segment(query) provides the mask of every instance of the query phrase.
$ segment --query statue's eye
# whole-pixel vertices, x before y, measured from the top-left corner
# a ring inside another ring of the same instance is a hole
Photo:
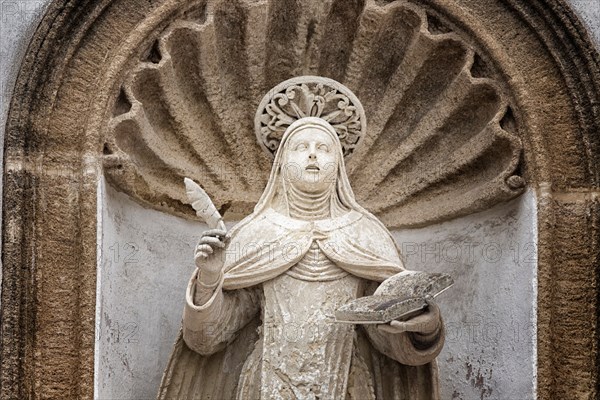
[[[318,147],[318,148],[320,151],[329,152],[329,147],[325,144],[320,144]]]
[[[304,151],[308,148],[306,144],[305,143],[301,143],[296,146],[296,151]]]

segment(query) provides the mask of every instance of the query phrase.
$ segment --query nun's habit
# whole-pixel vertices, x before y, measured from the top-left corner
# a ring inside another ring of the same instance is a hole
[[[333,313],[340,306],[358,297],[371,294],[383,280],[404,270],[395,242],[388,231],[375,216],[357,204],[346,174],[341,146],[335,130],[323,119],[310,117],[298,120],[287,129],[282,138],[267,186],[253,213],[231,229],[228,235],[223,276],[210,298],[201,305],[196,295],[197,270],[192,277],[187,289],[182,331],[176,343],[159,390],[160,399],[439,399],[435,358],[441,350],[444,340],[443,324],[438,332],[427,336],[410,333],[385,333],[373,327],[340,324],[333,321]],[[337,157],[336,176],[326,194],[329,218],[310,220],[294,219],[290,204],[296,195],[283,174],[283,157],[291,137],[308,128],[318,129],[328,134],[333,141]]]

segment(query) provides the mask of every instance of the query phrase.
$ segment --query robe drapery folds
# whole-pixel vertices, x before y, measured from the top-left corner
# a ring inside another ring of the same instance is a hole
[[[379,220],[356,202],[346,175],[341,147],[335,130],[325,121],[318,118],[303,118],[291,125],[283,135],[267,186],[253,213],[228,232],[226,248],[224,252],[224,273],[211,298],[203,305],[194,304],[197,270],[193,275],[187,288],[184,315],[184,327],[177,340],[159,389],[158,399],[234,399],[240,382],[254,375],[243,365],[263,344],[259,336],[262,284],[277,278],[295,266],[307,253],[312,243],[316,242],[326,257],[347,273],[363,280],[365,284],[364,294],[371,294],[379,282],[404,270],[395,241]],[[410,333],[393,334],[383,333],[372,326],[356,328],[351,370],[349,374],[347,399],[438,399],[437,369],[434,360],[443,345],[444,336],[443,328],[435,335],[422,341]],[[282,154],[291,136],[305,127],[313,127],[328,133],[334,141],[338,155],[335,179],[331,187],[331,218],[313,221],[291,218],[288,213],[285,183],[282,174]],[[214,322],[214,335],[207,335],[205,330],[198,336],[194,326]],[[215,309],[220,310],[225,319],[209,315]]]
[[[319,221],[300,221],[282,215],[273,210],[269,210],[264,213],[262,218],[254,219],[251,225],[238,230],[231,240],[225,253],[225,272],[223,286],[224,290],[231,290],[254,286],[278,276],[299,262],[306,254],[313,240],[317,242],[322,252],[338,266],[352,275],[369,280],[380,282],[397,273],[404,271],[392,238],[380,229],[378,224],[358,212],[354,211],[336,219]],[[258,238],[256,232],[262,233]]]

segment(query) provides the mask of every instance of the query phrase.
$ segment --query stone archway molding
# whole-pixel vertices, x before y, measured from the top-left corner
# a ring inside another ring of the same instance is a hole
[[[119,98],[123,81],[138,62],[156,56],[152,45],[174,20],[201,21],[207,16],[204,2],[108,0],[82,1],[55,0],[51,3],[30,44],[14,90],[5,138],[3,225],[0,391],[1,398],[93,398],[97,245],[97,186],[111,148],[105,148],[105,114],[115,106],[127,107],[128,97]],[[523,150],[517,172],[538,192],[538,397],[543,398],[593,398],[599,394],[598,318],[600,238],[598,188],[600,177],[600,62],[584,28],[561,0],[488,0],[424,0],[408,2],[427,13],[429,27],[437,34],[456,32],[468,46],[478,50],[476,71],[506,84],[499,89],[506,91],[512,112],[503,122],[508,131],[516,127]],[[269,3],[273,30],[289,25],[300,3],[288,0]],[[275,72],[270,78],[279,82],[295,72],[297,62],[293,53],[270,58]],[[234,10],[247,7],[246,19],[261,18],[259,3],[241,0],[231,3]],[[285,49],[286,44],[300,40],[292,34],[279,36],[272,49]],[[368,3],[384,7],[384,2]]]

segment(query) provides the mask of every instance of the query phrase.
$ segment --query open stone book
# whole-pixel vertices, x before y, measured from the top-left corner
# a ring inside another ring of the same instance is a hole
[[[385,280],[376,291],[374,295],[362,297],[348,303],[336,310],[335,315],[336,322],[355,324],[380,324],[387,323],[393,320],[406,320],[420,313],[428,306],[426,301],[426,297],[435,297],[453,285],[453,280],[449,275],[438,273],[430,273],[418,271],[404,271]]]

